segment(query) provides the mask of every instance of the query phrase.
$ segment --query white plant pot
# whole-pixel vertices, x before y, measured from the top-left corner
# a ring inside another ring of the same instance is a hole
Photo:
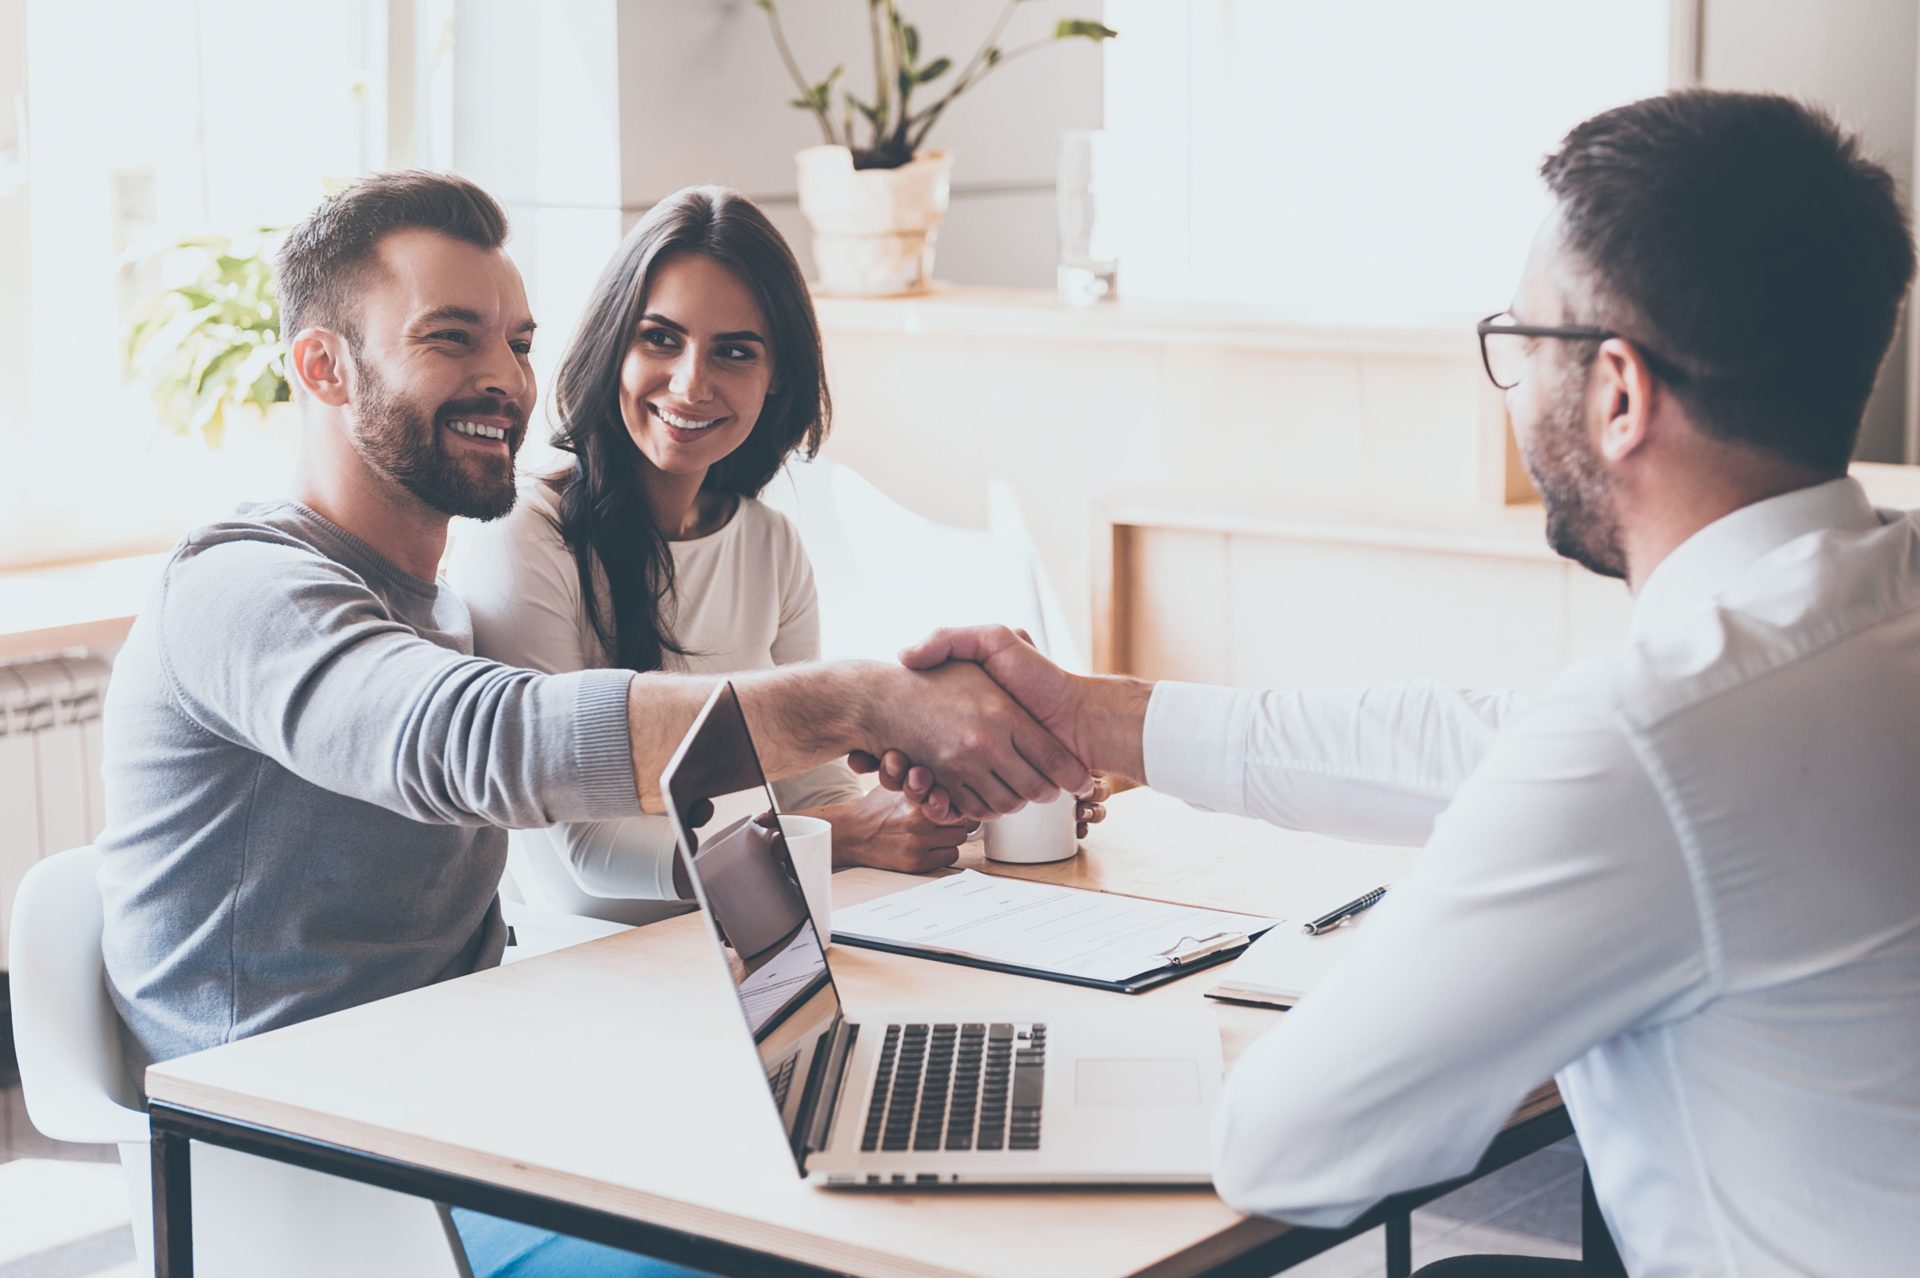
[[[936,235],[949,203],[952,156],[946,151],[923,152],[902,168],[854,170],[851,152],[844,146],[822,146],[801,149],[796,156],[800,205],[813,233],[813,252],[820,292],[853,296],[889,296],[924,292],[931,283]]]

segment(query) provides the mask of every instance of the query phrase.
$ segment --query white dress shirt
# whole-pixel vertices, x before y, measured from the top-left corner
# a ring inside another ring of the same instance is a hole
[[[1599,1200],[1629,1271],[1636,1275],[1887,1275],[1920,1272],[1920,522],[1874,511],[1854,480],[1839,480],[1751,505],[1699,531],[1658,566],[1641,589],[1622,650],[1572,668],[1537,698],[1475,697],[1420,683],[1359,691],[1260,693],[1163,683],[1151,699],[1144,742],[1148,782],[1198,805],[1359,838],[1426,843],[1413,871],[1377,908],[1352,957],[1235,1064],[1216,1132],[1216,1186],[1239,1209],[1311,1224],[1344,1224],[1382,1196],[1467,1172],[1527,1091],[1555,1076],[1582,1142]]]
[[[743,498],[727,524],[708,536],[668,543],[675,564],[676,596],[669,612],[674,637],[686,654],[666,653],[662,668],[672,672],[726,674],[812,660],[820,656],[819,610],[812,570],[799,534],[787,518],[759,501]],[[505,663],[553,674],[612,665],[588,619],[575,560],[554,522],[559,510],[551,487],[536,479],[522,479],[515,509],[506,518],[466,529],[450,556],[447,578],[471,611],[476,654]],[[564,908],[625,923],[645,923],[691,907],[676,902],[673,880],[675,842],[670,820],[662,815],[575,823],[510,835],[519,862],[559,893],[571,885]],[[865,791],[843,760],[773,783],[783,811],[858,800]],[[605,576],[596,563],[597,588],[605,592]]]

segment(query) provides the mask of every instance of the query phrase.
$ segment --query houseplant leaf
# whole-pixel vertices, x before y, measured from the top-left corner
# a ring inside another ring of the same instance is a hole
[[[1118,35],[1117,31],[1096,20],[1080,19],[1064,19],[1057,24],[1054,31],[1054,39],[1061,40],[1078,37],[1082,37],[1098,41],[1114,38]]]
[[[147,388],[161,425],[177,433],[197,435],[210,446],[218,446],[230,406],[246,403],[264,406],[290,398],[270,250],[272,233],[236,238],[208,234],[177,241],[167,252],[189,256],[196,271],[187,281],[157,293],[131,323],[126,346],[129,372]]]

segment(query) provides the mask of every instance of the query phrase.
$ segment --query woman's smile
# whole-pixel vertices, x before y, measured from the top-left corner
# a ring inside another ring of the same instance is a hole
[[[692,442],[702,434],[726,423],[731,420],[728,415],[702,416],[697,414],[678,412],[656,403],[650,403],[646,406],[652,413],[668,430],[669,436],[679,442]]]

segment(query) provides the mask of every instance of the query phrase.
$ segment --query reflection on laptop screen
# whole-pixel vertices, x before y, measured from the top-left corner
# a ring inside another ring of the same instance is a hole
[[[722,684],[710,699],[662,777],[662,786],[693,886],[719,945],[780,1114],[796,1151],[817,1082],[818,1061],[839,1018],[840,1004],[778,821],[775,806],[731,684]]]

